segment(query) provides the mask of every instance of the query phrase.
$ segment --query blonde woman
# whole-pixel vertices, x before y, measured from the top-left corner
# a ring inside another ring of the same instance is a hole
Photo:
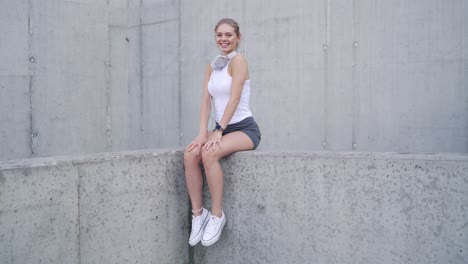
[[[218,160],[237,151],[254,150],[260,142],[261,136],[260,130],[252,115],[249,105],[250,89],[250,80],[247,61],[245,57],[236,51],[241,40],[239,25],[236,21],[226,18],[219,21],[215,27],[215,36],[216,44],[221,54],[214,59],[206,68],[203,86],[203,94],[200,113],[200,127],[198,136],[187,146],[184,155],[185,176],[192,207],[192,228],[189,243],[192,247],[201,241],[203,246],[210,246],[219,240],[226,221],[226,217],[222,209],[223,191],[223,172]],[[200,167],[200,161],[204,167],[212,202],[211,212],[203,207],[202,196],[203,177]],[[214,104],[216,127],[212,132],[207,129],[212,99]]]

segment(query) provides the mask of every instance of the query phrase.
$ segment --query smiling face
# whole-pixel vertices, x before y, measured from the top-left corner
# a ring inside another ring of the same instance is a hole
[[[230,53],[236,49],[238,44],[240,41],[240,36],[237,34],[235,29],[231,25],[224,23],[218,26],[215,31],[215,37],[217,45],[223,55],[226,55]]]

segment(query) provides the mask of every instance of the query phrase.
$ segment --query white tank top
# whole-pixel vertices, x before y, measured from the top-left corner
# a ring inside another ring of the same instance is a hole
[[[225,67],[219,70],[213,70],[211,74],[210,79],[208,83],[208,91],[212,97],[214,102],[215,113],[215,118],[218,123],[221,120],[225,110],[228,102],[231,96],[231,92],[232,78],[228,73],[228,67],[231,60],[229,60]],[[232,124],[241,121],[246,118],[252,116],[249,105],[250,91],[250,80],[246,80],[243,87],[239,103],[231,119],[228,124]]]

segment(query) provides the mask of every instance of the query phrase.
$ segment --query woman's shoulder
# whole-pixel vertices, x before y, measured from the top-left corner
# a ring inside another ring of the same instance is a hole
[[[247,65],[248,63],[246,58],[242,53],[238,53],[237,55],[233,57],[231,63],[234,65],[238,66]]]
[[[244,54],[242,53],[237,53],[232,59],[232,61],[243,61],[247,62],[247,60]]]

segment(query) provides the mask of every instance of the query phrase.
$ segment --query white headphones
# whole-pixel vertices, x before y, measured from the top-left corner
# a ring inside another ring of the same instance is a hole
[[[211,66],[213,70],[219,70],[225,67],[229,60],[233,58],[236,54],[237,56],[237,52],[235,50],[229,54],[225,56],[224,55],[220,55],[216,56],[214,60],[211,62]]]

